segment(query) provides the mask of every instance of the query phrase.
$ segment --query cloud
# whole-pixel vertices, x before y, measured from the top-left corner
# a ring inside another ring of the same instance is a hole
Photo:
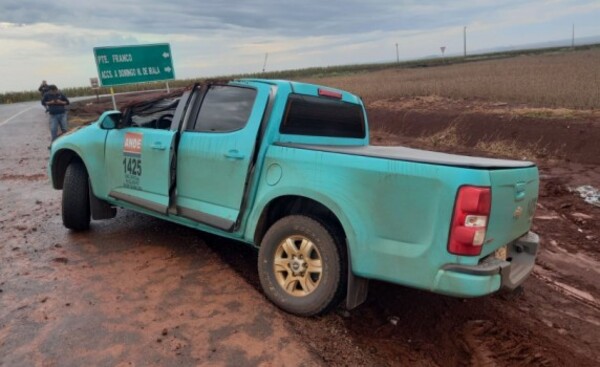
[[[439,46],[447,46],[446,55],[462,52],[462,27],[468,26],[468,49],[485,48],[512,44],[545,41],[552,37],[561,37],[573,22],[588,35],[600,35],[600,2],[591,0],[503,0],[457,0],[445,2],[429,0],[338,0],[298,2],[275,0],[235,0],[223,1],[175,0],[170,2],[154,0],[105,0],[93,3],[71,0],[56,0],[42,4],[36,0],[0,1],[0,70],[16,70],[10,76],[3,78],[0,90],[18,89],[43,79],[54,79],[59,84],[72,86],[85,85],[87,79],[95,73],[93,47],[166,42],[171,44],[178,77],[185,78],[261,71],[265,53],[269,54],[267,69],[271,70],[353,63],[391,61],[396,59],[395,43],[399,45],[401,60],[439,53]]]
[[[228,30],[265,31],[282,36],[316,36],[364,33],[362,32],[419,29],[431,29],[433,24],[440,26],[462,24],[471,17],[500,8],[516,5],[519,1],[506,1],[500,5],[495,1],[472,2],[463,1],[443,2],[427,0],[388,0],[380,1],[344,0],[314,1],[310,3],[273,0],[246,1],[242,0],[211,1],[182,0],[171,2],[152,0],[130,0],[126,2],[111,0],[91,3],[65,0],[57,0],[41,7],[38,1],[22,0],[11,4],[0,4],[0,13],[6,22],[30,24],[37,23],[50,23],[98,29],[110,28],[114,30],[141,33],[168,33],[219,32]]]

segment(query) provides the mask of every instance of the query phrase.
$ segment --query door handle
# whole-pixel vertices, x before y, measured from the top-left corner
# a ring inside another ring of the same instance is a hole
[[[158,150],[165,150],[166,148],[166,146],[162,145],[163,144],[159,142],[155,142],[152,146],[151,144],[151,149]]]
[[[239,160],[243,159],[245,156],[245,155],[241,153],[236,149],[232,149],[230,150],[224,154],[226,158],[229,158]]]

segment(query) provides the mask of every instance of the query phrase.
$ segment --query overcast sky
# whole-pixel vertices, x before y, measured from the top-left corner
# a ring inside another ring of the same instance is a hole
[[[446,46],[446,54],[462,53],[462,26],[467,26],[467,50],[486,49],[501,46],[511,46],[570,38],[572,23],[576,28],[576,37],[600,36],[600,0],[478,0],[431,1],[427,0],[333,0],[303,1],[267,0],[248,1],[234,0],[221,1],[189,0],[103,0],[92,3],[79,0],[56,0],[45,2],[30,0],[0,0],[0,92],[36,89],[43,78],[61,87],[84,86],[97,74],[93,47],[158,43],[170,43],[177,78],[203,77],[261,71],[266,52],[268,53],[267,70],[279,70],[317,66],[395,61],[397,42],[401,59],[411,59],[440,53],[440,46]]]

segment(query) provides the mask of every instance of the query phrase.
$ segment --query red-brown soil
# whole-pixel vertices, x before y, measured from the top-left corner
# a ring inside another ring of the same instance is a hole
[[[524,150],[535,149],[538,153],[535,158],[560,158],[568,162],[588,163],[600,166],[600,111],[589,110],[583,111],[579,110],[532,108],[522,105],[503,103],[496,103],[474,100],[455,100],[438,97],[418,97],[377,101],[368,106],[369,119],[372,130],[387,132],[402,138],[418,138],[437,134],[451,127],[455,127],[461,147],[472,147],[481,142],[514,142]]]
[[[376,144],[400,143],[414,147],[434,149],[465,154],[492,156],[490,152],[473,148],[481,141],[508,143],[517,148],[492,154],[521,160],[519,151],[531,153],[533,145],[533,157],[540,169],[540,197],[533,228],[541,236],[541,249],[533,275],[525,284],[523,293],[506,297],[500,295],[476,300],[445,300],[443,306],[433,300],[427,307],[437,307],[436,317],[427,327],[419,316],[404,317],[397,325],[411,325],[417,319],[417,330],[439,329],[442,340],[431,342],[429,330],[423,333],[422,341],[430,346],[427,350],[438,365],[597,365],[600,361],[600,270],[600,208],[584,202],[572,189],[581,185],[591,185],[600,189],[600,115],[595,111],[549,110],[530,109],[526,107],[470,100],[458,101],[431,97],[376,102],[368,107],[370,121],[374,131],[373,139]],[[406,290],[412,294],[392,304],[410,312],[409,304],[417,297],[421,306],[422,299],[433,296]],[[457,136],[455,145],[450,146],[430,137],[447,131],[451,127]],[[414,311],[420,316],[424,311]],[[447,354],[453,348],[455,353]]]
[[[263,299],[257,275],[255,251],[241,244],[123,210],[114,220],[95,222],[90,232],[75,235],[62,228],[60,220],[60,192],[47,191],[48,182],[41,178],[45,165],[43,139],[32,142],[36,149],[20,150],[7,145],[2,150],[0,184],[0,232],[0,365],[204,365],[463,366],[600,366],[600,208],[588,204],[569,189],[586,184],[600,188],[600,116],[594,111],[537,111],[526,107],[469,100],[456,101],[437,98],[411,98],[375,102],[367,106],[374,144],[397,144],[470,154],[521,158],[520,150],[528,152],[540,167],[540,198],[533,228],[541,236],[541,247],[536,267],[520,292],[465,300],[447,297],[380,282],[372,282],[367,303],[350,312],[340,309],[318,318],[299,318],[283,313]],[[510,142],[515,149],[492,153],[474,148],[480,140]],[[107,103],[75,106],[74,112],[88,119],[111,106]],[[432,137],[451,128],[458,144],[450,145]]]

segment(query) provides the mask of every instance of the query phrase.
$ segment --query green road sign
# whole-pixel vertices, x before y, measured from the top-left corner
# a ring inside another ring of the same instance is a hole
[[[170,80],[175,78],[170,45],[166,44],[135,45],[110,47],[98,47],[94,48],[94,54],[100,81],[102,86],[109,86],[138,83],[146,82]]]

